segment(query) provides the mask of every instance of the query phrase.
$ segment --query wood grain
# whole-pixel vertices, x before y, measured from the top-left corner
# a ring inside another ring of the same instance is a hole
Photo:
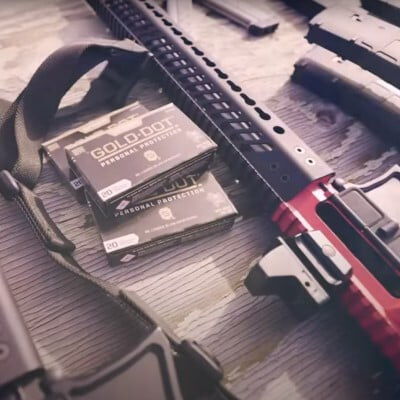
[[[66,235],[77,244],[76,257],[88,272],[123,287],[133,289],[155,309],[179,335],[194,337],[212,350],[223,363],[229,387],[243,399],[365,400],[383,398],[372,375],[382,369],[382,361],[359,329],[343,312],[333,304],[305,322],[298,321],[278,298],[253,298],[241,284],[251,262],[270,246],[277,232],[255,205],[252,195],[238,182],[220,160],[214,168],[214,172],[244,216],[231,231],[175,247],[117,268],[108,267],[89,209],[75,202],[47,163],[36,191],[44,201],[47,209]],[[294,62],[309,46],[303,38],[306,28],[306,21],[279,1],[254,1],[277,12],[281,21],[277,33],[258,40],[246,36],[240,28],[196,6],[190,33],[228,73],[271,108],[344,177],[357,182],[372,178],[400,159],[398,152],[336,107],[288,81]],[[134,343],[128,321],[97,292],[55,265],[33,235],[28,224],[14,205],[0,199],[0,249],[1,263],[28,326],[46,366],[72,374],[87,373],[121,354]],[[64,44],[92,36],[106,37],[108,33],[81,0],[28,0],[18,1],[6,0],[0,6],[0,97],[12,100],[25,85],[40,62],[51,51]],[[142,81],[132,94],[151,109],[168,101],[152,83]],[[80,123],[105,110],[97,110],[58,120],[51,134]],[[93,71],[76,85],[63,104],[79,101],[94,75]]]

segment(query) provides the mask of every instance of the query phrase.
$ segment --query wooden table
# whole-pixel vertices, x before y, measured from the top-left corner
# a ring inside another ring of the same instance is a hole
[[[347,400],[389,398],[377,389],[382,360],[353,321],[332,304],[307,321],[298,322],[279,298],[253,298],[241,284],[252,260],[263,254],[276,235],[276,230],[256,208],[250,195],[220,161],[214,169],[218,178],[239,208],[243,217],[229,233],[216,235],[139,259],[123,267],[108,267],[89,209],[75,202],[50,166],[46,164],[36,191],[65,234],[77,244],[76,257],[87,271],[121,286],[133,289],[155,309],[179,335],[196,338],[218,356],[226,372],[226,383],[240,398],[255,400],[302,399],[306,400],[335,399]],[[343,177],[357,183],[373,178],[400,160],[398,152],[332,104],[322,100],[289,81],[294,62],[310,47],[303,38],[307,28],[306,20],[279,1],[256,1],[262,6],[267,5],[279,15],[280,25],[275,34],[256,39],[247,36],[242,29],[196,6],[190,33],[204,49],[257,98],[266,103],[331,165]],[[132,341],[125,319],[92,289],[54,264],[34,236],[27,222],[15,206],[0,199],[0,255],[1,263],[39,352],[47,366],[72,374],[86,373],[123,353]],[[61,45],[93,36],[108,37],[107,31],[82,0],[61,0],[21,1],[3,0],[0,7],[0,98],[14,99],[45,56]],[[142,82],[132,95],[151,109],[168,101],[150,82]],[[55,122],[53,134],[89,119],[95,114],[87,112]],[[79,99],[93,77],[93,73],[76,85],[65,101],[69,103]]]

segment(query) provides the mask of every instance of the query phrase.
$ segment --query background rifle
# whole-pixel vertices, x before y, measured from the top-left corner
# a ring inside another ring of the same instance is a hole
[[[139,299],[129,292],[122,293],[128,307],[134,304],[148,322],[145,330],[143,322],[138,319],[136,327],[132,330],[132,334],[137,336],[137,346],[122,357],[88,376],[70,378],[61,376],[45,370],[6,281],[0,268],[0,399],[13,400],[25,399],[34,400],[41,400],[59,398],[67,399],[98,400],[108,400],[111,396],[118,400],[128,400],[132,398],[132,393],[140,393],[140,398],[148,400],[172,400],[193,399],[197,394],[197,386],[194,392],[185,392],[191,386],[190,365],[182,381],[183,397],[175,366],[175,359],[177,355],[172,349],[169,340],[161,328],[156,326],[145,308],[138,307],[137,303]],[[217,394],[217,398],[234,400],[234,397],[227,394]]]

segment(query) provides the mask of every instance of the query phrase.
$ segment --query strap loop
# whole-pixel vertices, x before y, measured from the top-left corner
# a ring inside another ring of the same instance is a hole
[[[6,200],[10,201],[15,200],[30,223],[35,232],[43,242],[47,249],[63,254],[71,254],[75,249],[75,245],[68,239],[64,235],[51,218],[47,212],[41,199],[37,196],[29,189],[15,179],[7,169],[0,172],[0,192]]]
[[[129,40],[117,41],[100,39],[88,44],[77,44],[63,47],[52,54],[44,61],[32,77],[27,86],[2,117],[0,128],[0,169],[8,169],[15,178],[29,188],[33,188],[36,184],[41,171],[42,161],[40,151],[41,144],[47,134],[48,129],[63,96],[79,78],[95,66],[104,61],[110,62],[105,72],[116,70],[122,75],[138,77],[135,73],[147,59],[148,51]]]
[[[47,212],[41,199],[37,196],[30,189],[19,183],[20,192],[16,200],[17,203],[26,216],[35,231],[43,242],[47,249],[57,252],[64,255],[72,253],[75,249],[74,243],[68,239],[67,239]]]

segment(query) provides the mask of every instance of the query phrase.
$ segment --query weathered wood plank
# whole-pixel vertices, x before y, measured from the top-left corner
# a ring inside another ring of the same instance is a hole
[[[226,380],[234,392],[246,399],[374,399],[370,374],[381,367],[381,361],[360,331],[341,311],[332,306],[305,322],[298,322],[279,299],[252,298],[243,287],[242,282],[251,261],[262,254],[276,234],[276,230],[256,208],[250,194],[237,184],[221,162],[213,168],[220,181],[238,205],[244,217],[229,233],[210,237],[170,249],[117,268],[108,267],[92,218],[87,208],[74,202],[49,165],[45,165],[37,193],[42,197],[49,212],[69,238],[77,244],[76,256],[87,271],[121,286],[134,289],[181,335],[194,337],[209,347],[220,359],[227,373]],[[268,3],[280,17],[282,23],[275,34],[258,40],[247,37],[240,28],[214,15],[206,16],[202,8],[195,6],[191,33],[204,48],[257,97],[266,102],[342,175],[356,181],[368,179],[400,159],[397,152],[335,107],[287,81],[295,61],[309,46],[303,38],[306,28],[304,20],[277,0]],[[13,205],[0,200],[0,251],[1,263],[32,335],[47,366],[77,374],[86,372],[121,354],[135,342],[128,322],[94,290],[54,265],[33,236],[28,224]],[[94,35],[107,36],[106,31],[81,1],[44,0],[40,2],[6,0],[0,6],[0,97],[13,99],[24,86],[42,59],[50,52],[63,44]],[[143,81],[131,96],[139,98],[148,108],[157,107],[167,101],[152,84]],[[74,118],[64,118],[55,124],[52,134],[90,118],[94,113],[86,112]],[[70,103],[79,99],[93,76],[92,72],[76,86],[65,102]]]

